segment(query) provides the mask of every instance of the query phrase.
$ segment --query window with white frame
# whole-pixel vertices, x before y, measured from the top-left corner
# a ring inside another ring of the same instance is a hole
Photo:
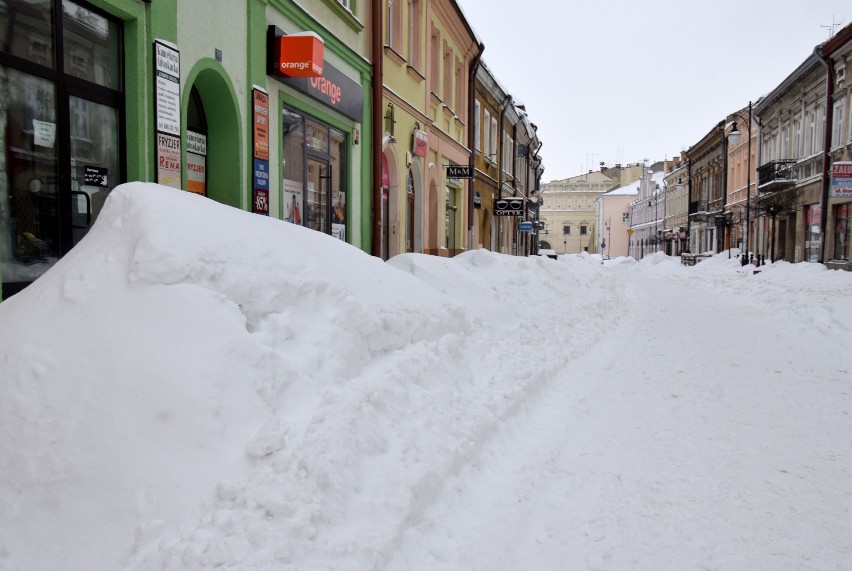
[[[831,144],[832,149],[842,146],[843,142],[844,116],[845,100],[842,100],[835,103],[833,120]]]
[[[797,159],[799,158],[801,153],[802,131],[802,121],[800,117],[797,117],[793,123],[793,138],[790,158]]]
[[[487,161],[491,161],[494,159],[491,155],[491,139],[490,135],[491,131],[491,115],[488,109],[484,109],[484,114],[483,126],[484,132],[484,156]]]
[[[477,152],[481,152],[481,129],[482,125],[481,116],[481,105],[478,99],[474,99],[474,114],[473,118],[474,126],[474,150]]]
[[[789,125],[784,125],[781,130],[781,145],[779,153],[779,159],[785,159],[789,158]]]
[[[343,6],[351,11],[352,8],[350,0],[338,0],[339,3]]]
[[[512,163],[512,159],[514,154],[514,150],[513,146],[514,142],[511,136],[506,132],[504,132],[503,139],[504,148],[503,149],[503,171],[510,174],[514,171]]]
[[[810,156],[815,153],[816,125],[816,109],[811,109],[806,112],[805,127],[805,139],[804,143],[805,145],[804,156]]]
[[[497,158],[498,148],[498,135],[499,137],[497,118],[492,116],[491,121],[490,146],[490,151],[489,155],[492,161],[496,162]]]

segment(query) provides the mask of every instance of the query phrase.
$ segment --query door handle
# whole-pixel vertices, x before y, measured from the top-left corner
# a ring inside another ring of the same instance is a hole
[[[76,195],[81,195],[84,197],[86,204],[86,221],[84,225],[76,225],[72,223],[72,228],[78,229],[82,229],[89,228],[91,221],[92,214],[91,203],[91,199],[88,193],[80,191],[71,191],[72,198]]]

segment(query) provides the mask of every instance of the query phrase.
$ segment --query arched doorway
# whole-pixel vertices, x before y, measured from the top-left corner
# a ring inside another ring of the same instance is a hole
[[[185,91],[184,107],[186,111],[187,123],[187,136],[191,132],[190,117],[190,108],[196,116],[192,118],[193,126],[202,125],[206,127],[206,151],[205,192],[208,197],[218,202],[239,208],[243,207],[243,197],[240,192],[241,188],[248,187],[243,182],[243,165],[241,149],[242,136],[236,95],[221,65],[211,60],[203,60],[198,62],[190,74],[187,82],[191,89]],[[189,188],[189,168],[185,188]],[[187,166],[191,157],[187,156]]]
[[[400,228],[400,174],[395,150],[386,138],[382,158],[382,203],[379,211],[381,218],[381,258],[386,260],[400,253],[401,248],[399,232]]]

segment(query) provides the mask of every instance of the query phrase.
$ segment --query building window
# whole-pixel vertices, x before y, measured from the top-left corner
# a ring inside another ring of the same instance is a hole
[[[490,136],[491,130],[491,115],[488,109],[485,109],[484,112],[483,129],[484,127],[484,154],[487,161],[492,161],[493,159],[491,152],[491,146],[490,144],[491,140]]]
[[[455,60],[455,70],[454,79],[456,87],[455,92],[455,111],[457,116],[463,116],[464,103],[466,99],[464,86],[462,62],[457,57]]]
[[[0,106],[3,115],[0,130],[0,261],[4,296],[12,295],[40,276],[85,235],[98,216],[110,191],[123,181],[126,152],[121,134],[124,111],[122,52],[123,32],[120,22],[81,2],[66,0],[61,2],[6,0],[0,9],[2,64],[0,68]],[[64,74],[56,74],[58,62],[62,62]]]
[[[832,149],[842,146],[843,142],[844,113],[845,101],[841,100],[835,104],[832,131]]]
[[[402,0],[387,0],[387,45],[398,53],[402,51],[401,45],[402,37]]]
[[[514,150],[513,146],[514,142],[512,138],[509,134],[504,132],[503,141],[504,146],[503,153],[503,171],[511,175],[514,171],[512,161],[514,154]]]
[[[587,233],[587,226],[583,225],[581,225],[580,228],[580,235],[586,235]]]
[[[452,102],[452,98],[453,88],[452,84],[453,70],[453,54],[446,40],[444,43],[443,72],[443,83],[442,98],[444,103],[449,106]]]
[[[440,92],[440,56],[440,33],[433,26],[431,35],[430,54],[430,87],[432,92],[437,96]]]
[[[350,0],[338,0],[339,3],[344,7],[352,11],[353,8]]]
[[[410,66],[419,71],[422,63],[421,52],[421,48],[422,42],[421,38],[422,18],[421,14],[422,10],[422,3],[418,0],[408,0],[409,19],[408,56]]]
[[[473,119],[474,125],[474,150],[477,152],[481,152],[481,134],[482,122],[480,118],[481,112],[481,105],[478,99],[474,99],[474,115]]]
[[[791,153],[790,158],[795,159],[799,159],[801,151],[802,127],[802,122],[801,118],[797,118],[793,124],[793,139]]]
[[[805,149],[804,156],[810,156],[815,153],[816,125],[816,109],[811,109],[806,113],[805,132]]]
[[[564,225],[563,228],[563,234],[566,235],[570,235],[571,233],[571,229],[570,225]]]
[[[491,130],[489,139],[490,149],[489,155],[493,161],[497,160],[498,147],[497,143],[498,139],[498,129],[497,118],[492,116],[491,119]]]

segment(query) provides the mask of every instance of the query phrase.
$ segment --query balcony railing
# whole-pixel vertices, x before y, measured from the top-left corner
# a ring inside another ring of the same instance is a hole
[[[773,192],[786,189],[794,186],[798,179],[798,166],[796,160],[777,160],[766,163],[758,168],[758,190],[761,192]]]

